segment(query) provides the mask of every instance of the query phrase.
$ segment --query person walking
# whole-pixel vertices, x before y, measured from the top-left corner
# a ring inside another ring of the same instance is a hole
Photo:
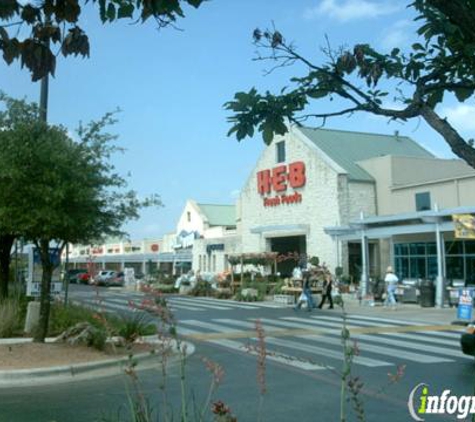
[[[394,274],[392,266],[388,266],[386,272],[385,279],[384,279],[386,287],[386,293],[385,306],[390,306],[396,309],[397,305],[397,300],[396,302],[395,294],[397,286],[398,281],[399,281],[398,277]]]
[[[299,310],[303,303],[307,301],[307,311],[311,311],[312,309],[316,307],[313,300],[311,288],[310,283],[310,273],[304,270],[303,275],[302,294],[301,294],[297,303],[294,308],[294,310]]]
[[[322,309],[323,305],[328,297],[329,305],[330,305],[328,309],[332,309],[334,308],[332,296],[333,281],[330,273],[326,273],[323,288],[321,301],[318,307],[320,309]]]

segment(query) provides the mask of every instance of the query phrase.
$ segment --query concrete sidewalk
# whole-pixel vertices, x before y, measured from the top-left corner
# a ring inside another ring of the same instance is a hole
[[[401,319],[411,321],[415,323],[419,322],[433,324],[442,324],[447,325],[453,323],[457,318],[457,307],[451,307],[438,308],[432,307],[422,307],[418,304],[398,304],[395,310],[384,306],[380,303],[377,303],[373,306],[359,302],[354,295],[346,294],[343,297],[345,308],[348,314],[371,316],[378,318],[395,319]]]

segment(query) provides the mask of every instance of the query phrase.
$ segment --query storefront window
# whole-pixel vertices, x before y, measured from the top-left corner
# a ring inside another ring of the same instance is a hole
[[[410,258],[410,278],[415,278],[417,279],[426,277],[426,258],[424,257],[419,257],[415,258]]]
[[[427,275],[429,279],[434,280],[437,276],[438,272],[437,257],[432,256],[427,258]]]
[[[437,260],[437,250],[435,242],[424,243],[420,242],[406,244],[403,243],[394,245],[395,264],[398,277],[403,278],[424,278],[435,279],[438,271]],[[475,241],[468,241],[454,240],[445,242],[446,262],[446,273],[447,279],[466,279],[468,283],[475,284]]]
[[[430,255],[436,255],[437,253],[437,249],[436,244],[435,242],[431,242],[426,244],[427,250],[427,254]]]
[[[475,256],[468,256],[470,257],[466,257],[466,280],[467,284],[474,285],[475,285]]]
[[[450,279],[464,279],[463,257],[453,256],[447,256],[446,259],[446,270],[447,278]]]
[[[475,254],[475,241],[471,240],[463,242],[465,243],[465,253],[468,254]]]
[[[454,240],[455,241],[449,241],[445,242],[445,249],[446,255],[462,255],[463,253],[463,242]]]
[[[396,256],[395,263],[395,267],[396,274],[400,280],[404,279],[409,277],[409,258],[405,258],[401,257],[397,258]]]
[[[426,247],[425,243],[411,243],[409,248],[410,250],[410,255],[425,255],[426,253]]]

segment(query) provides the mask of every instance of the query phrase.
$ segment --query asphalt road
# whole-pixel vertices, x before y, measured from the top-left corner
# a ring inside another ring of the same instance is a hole
[[[177,316],[179,332],[196,345],[196,351],[186,363],[187,406],[191,415],[199,411],[208,391],[211,377],[204,364],[203,357],[219,363],[225,370],[223,379],[212,399],[225,402],[240,421],[254,422],[259,420],[277,422],[310,421],[338,421],[340,413],[340,378],[338,374],[342,367],[339,310],[295,313],[292,309],[271,304],[246,304],[197,298],[171,297],[168,302]],[[472,395],[474,387],[474,361],[460,354],[457,334],[426,327],[414,333],[414,322],[397,320],[396,312],[383,318],[351,315],[349,321],[352,336],[357,336],[360,353],[352,367],[353,376],[359,376],[365,385],[358,397],[364,401],[365,421],[412,421],[407,405],[410,391],[421,382],[428,384],[430,393],[438,394],[447,388],[455,395]],[[94,421],[129,421],[127,391],[134,391],[126,376],[97,379],[42,387],[0,390],[0,422]],[[163,411],[163,397],[160,387],[163,378],[158,370],[139,371],[141,390],[157,414]],[[257,344],[253,327],[254,319],[261,319],[266,335],[267,360],[265,370],[265,394],[261,395],[256,356],[250,352]],[[168,369],[167,393],[173,408],[174,422],[179,420],[181,390],[179,366],[175,365]],[[102,289],[102,306],[114,312],[128,310],[128,299],[141,300],[138,295],[122,293],[114,289]],[[91,287],[74,287],[71,292],[73,298],[93,305]],[[391,385],[388,373],[396,373],[398,365],[406,365],[403,377]],[[457,420],[455,416],[425,415],[424,420]],[[350,402],[346,404],[349,421],[358,420]],[[313,338],[311,331],[320,330]],[[205,420],[213,420],[209,412]]]

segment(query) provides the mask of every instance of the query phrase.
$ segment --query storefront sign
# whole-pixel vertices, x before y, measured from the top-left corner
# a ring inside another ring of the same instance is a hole
[[[294,194],[290,195],[283,195],[277,196],[270,198],[264,198],[264,206],[267,207],[271,207],[278,206],[282,204],[291,204],[298,203],[302,202],[302,194],[295,192]]]
[[[305,166],[303,162],[298,161],[287,165],[281,165],[274,168],[272,170],[268,169],[257,172],[257,189],[260,195],[265,195],[274,192],[280,194],[273,197],[264,197],[264,207],[271,207],[278,206],[282,204],[292,204],[302,202],[302,194],[297,192],[290,194],[285,194],[289,186],[294,189],[303,187],[306,183]]]
[[[261,195],[268,194],[272,191],[279,193],[286,191],[289,186],[293,188],[299,188],[304,186],[306,182],[305,169],[305,164],[302,162],[295,162],[288,165],[281,165],[276,167],[271,170],[268,169],[257,172],[257,185],[258,191]]]
[[[474,289],[459,289],[459,296],[457,312],[457,319],[471,321],[472,319],[473,301],[473,297]]]
[[[453,220],[455,229],[455,238],[468,239],[475,239],[475,216],[468,214],[456,214],[452,216]]]

